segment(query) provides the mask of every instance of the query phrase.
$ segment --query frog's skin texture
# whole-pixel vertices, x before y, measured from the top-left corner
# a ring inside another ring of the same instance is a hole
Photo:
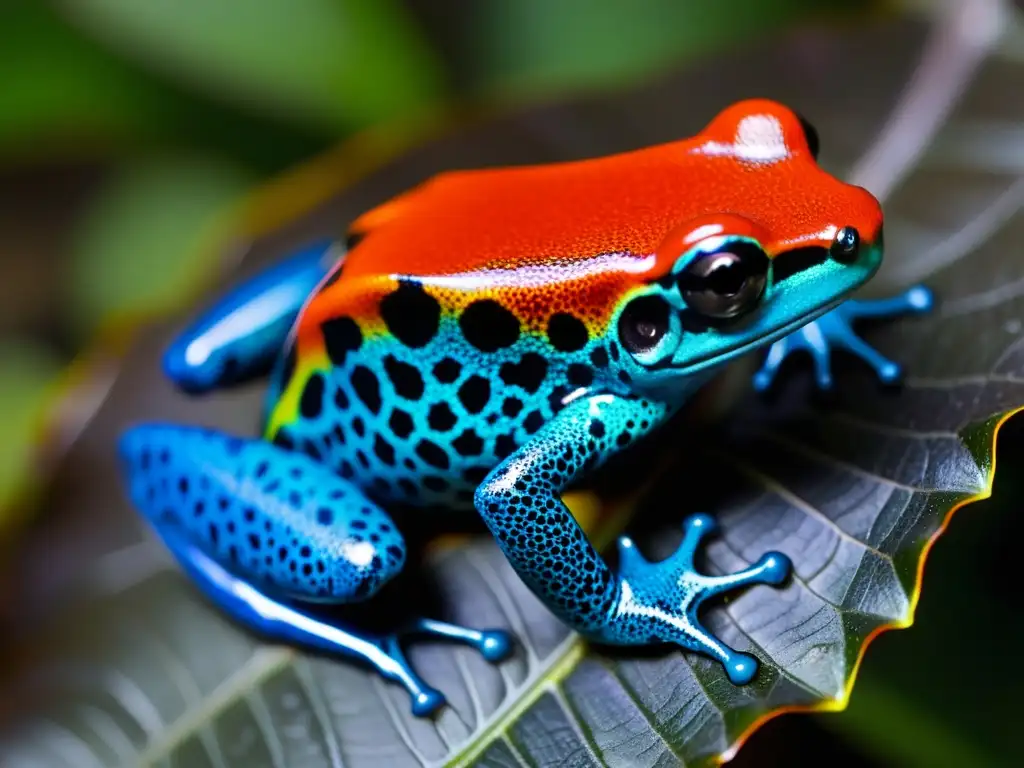
[[[132,499],[194,579],[231,615],[266,634],[360,657],[409,689],[417,714],[430,713],[444,700],[409,667],[397,646],[401,633],[382,637],[322,622],[302,605],[367,600],[405,565],[406,544],[385,509],[398,504],[429,509],[475,507],[518,574],[558,617],[590,639],[625,646],[667,641],[720,660],[734,684],[747,684],[757,672],[758,660],[724,645],[700,624],[695,613],[705,598],[746,585],[783,583],[789,560],[774,552],[740,573],[716,577],[697,573],[692,558],[713,521],[705,515],[692,516],[677,554],[660,563],[647,562],[624,537],[618,572],[606,565],[559,498],[563,490],[664,423],[722,364],[756,347],[773,345],[755,384],[765,389],[790,350],[811,350],[821,386],[828,386],[829,349],[836,344],[862,357],[887,381],[900,371],[852,334],[852,319],[927,309],[931,297],[923,287],[882,302],[839,302],[869,279],[881,264],[882,213],[871,194],[833,178],[816,166],[814,130],[783,105],[758,99],[731,106],[694,138],[609,157],[565,164],[446,173],[360,217],[350,227],[347,250],[321,243],[239,286],[182,335],[165,357],[165,373],[186,390],[198,393],[272,373],[263,436],[254,440],[193,427],[153,424],[133,427],[120,442]],[[467,642],[495,661],[511,648],[507,635],[422,620],[407,629]]]

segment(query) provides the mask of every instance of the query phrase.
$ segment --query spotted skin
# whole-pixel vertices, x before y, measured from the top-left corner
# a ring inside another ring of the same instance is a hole
[[[367,598],[404,566],[406,553],[403,539],[388,516],[353,484],[342,481],[330,468],[301,454],[285,452],[262,440],[244,439],[201,428],[153,424],[128,431],[122,438],[122,449],[128,460],[131,480],[130,494],[135,504],[150,515],[153,524],[175,526],[212,557],[229,565],[237,575],[265,589],[307,601],[352,602]]]
[[[235,288],[177,340],[165,359],[165,373],[187,392],[202,393],[271,372],[261,439],[243,439],[200,428],[158,424],[135,426],[120,441],[131,499],[189,573],[215,602],[242,623],[277,638],[357,656],[408,689],[415,714],[429,714],[444,702],[405,660],[399,645],[407,631],[466,642],[494,662],[510,652],[511,638],[501,631],[465,628],[424,619],[386,637],[324,621],[302,608],[305,603],[365,601],[404,566],[405,544],[385,510],[391,506],[476,509],[519,576],[568,626],[599,642],[629,646],[666,641],[716,658],[736,685],[752,681],[759,661],[725,645],[699,623],[696,610],[710,596],[752,584],[781,585],[790,571],[786,556],[773,552],[735,575],[707,576],[695,571],[694,554],[713,522],[704,514],[691,517],[678,552],[659,564],[646,561],[627,538],[620,540],[621,567],[610,569],[560,500],[565,489],[663,424],[726,362],[758,346],[776,345],[757,383],[766,387],[786,352],[823,336],[815,354],[820,368],[830,339],[893,377],[893,368],[848,329],[853,317],[906,310],[906,300],[845,310],[840,302],[874,274],[881,262],[881,210],[868,192],[831,178],[814,162],[817,142],[797,115],[777,103],[755,99],[726,109],[693,139],[592,161],[443,175],[367,213],[352,224],[345,254],[322,245]]]

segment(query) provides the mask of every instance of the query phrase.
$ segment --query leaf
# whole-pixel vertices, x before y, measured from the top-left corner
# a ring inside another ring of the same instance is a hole
[[[28,478],[36,474],[34,460],[44,409],[49,403],[49,396],[61,368],[59,356],[44,347],[27,341],[7,339],[0,346],[0,421],[4,426],[0,441],[0,540],[6,534],[10,524],[20,522],[21,505],[18,498],[24,489]]]
[[[888,262],[872,291],[885,293],[922,278],[938,292],[939,312],[869,329],[868,338],[908,366],[908,380],[901,392],[882,391],[860,365],[837,366],[838,393],[830,403],[813,397],[807,368],[791,371],[774,403],[745,394],[727,420],[699,433],[684,425],[658,448],[673,463],[636,511],[637,539],[656,556],[671,548],[682,515],[702,509],[716,513],[724,533],[707,548],[708,570],[735,570],[774,548],[793,557],[797,579],[783,591],[760,587],[710,611],[707,620],[726,641],[768,660],[755,686],[733,688],[713,662],[671,650],[614,652],[585,645],[540,606],[485,537],[434,554],[420,581],[435,581],[445,615],[456,620],[510,627],[522,641],[516,657],[496,669],[457,647],[417,645],[411,655],[430,682],[446,691],[452,704],[434,723],[411,718],[404,693],[346,662],[261,643],[213,610],[148,538],[118,489],[113,442],[126,423],[156,417],[251,432],[261,393],[252,391],[193,401],[170,394],[156,360],[173,329],[156,328],[141,339],[111,395],[70,455],[56,506],[66,520],[38,547],[52,556],[25,583],[38,585],[25,604],[37,609],[60,596],[68,601],[46,644],[34,633],[7,693],[18,704],[0,746],[3,765],[320,765],[513,764],[709,765],[732,756],[755,727],[782,711],[843,708],[869,639],[886,629],[910,626],[918,598],[924,557],[955,508],[990,492],[995,431],[1009,413],[1023,406],[1024,267],[1018,255],[1024,220],[1017,142],[1024,106],[1016,95],[1024,57],[999,33],[1013,29],[998,3],[947,4],[944,16],[876,20],[842,31],[821,29],[771,40],[628,93],[530,110],[476,124],[413,150],[366,180],[322,199],[297,221],[254,239],[249,264],[270,260],[302,241],[330,233],[369,206],[441,169],[589,156],[689,135],[727,102],[756,93],[786,101],[819,125],[823,163],[885,198]],[[616,495],[607,489],[572,499],[600,539],[609,539]]]
[[[740,46],[756,35],[766,36],[795,18],[805,18],[810,9],[820,13],[822,6],[837,8],[857,4],[846,0],[812,3],[805,0],[727,0],[711,6],[665,0],[642,0],[628,4],[607,0],[567,0],[554,4],[540,0],[500,0],[468,6],[473,33],[466,45],[473,51],[473,81],[487,90],[523,97],[617,83],[632,83],[641,76],[663,71],[669,65],[730,44]]]
[[[58,6],[79,26],[114,49],[185,84],[248,109],[257,108],[280,117],[319,128],[348,128],[375,123],[425,106],[444,93],[439,66],[427,44],[395,0],[293,0],[283,3],[272,0],[152,0],[142,3],[126,3],[119,0],[60,0]]]
[[[248,175],[232,166],[200,157],[172,157],[137,163],[122,170],[95,196],[83,214],[72,242],[71,300],[67,308],[71,327],[87,338],[108,319],[173,307],[176,301],[220,266],[202,246],[211,238],[221,238],[220,226],[226,212],[244,195],[251,181]]]

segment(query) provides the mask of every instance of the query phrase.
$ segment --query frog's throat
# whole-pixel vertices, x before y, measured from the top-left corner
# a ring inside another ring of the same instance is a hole
[[[846,300],[844,296],[807,313],[784,325],[751,341],[738,343],[737,345],[693,361],[683,367],[674,369],[680,374],[685,375],[695,374],[713,367],[719,366],[755,349],[769,345],[812,322],[830,311]]]

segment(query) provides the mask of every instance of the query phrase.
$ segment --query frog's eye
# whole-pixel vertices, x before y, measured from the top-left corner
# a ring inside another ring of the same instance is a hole
[[[819,155],[820,141],[818,133],[814,126],[805,118],[801,115],[797,114],[800,123],[804,133],[805,140],[813,158],[817,160]]]
[[[633,300],[624,308],[619,320],[619,334],[621,343],[632,354],[636,355],[646,353],[655,349],[670,330],[671,322],[671,309],[664,300],[654,295],[646,295]]]
[[[770,259],[761,247],[749,240],[731,240],[723,243],[713,250],[698,254],[677,277],[677,285],[683,299],[691,310],[704,317],[716,319],[732,319],[747,313],[757,305],[765,290],[770,263]]]

